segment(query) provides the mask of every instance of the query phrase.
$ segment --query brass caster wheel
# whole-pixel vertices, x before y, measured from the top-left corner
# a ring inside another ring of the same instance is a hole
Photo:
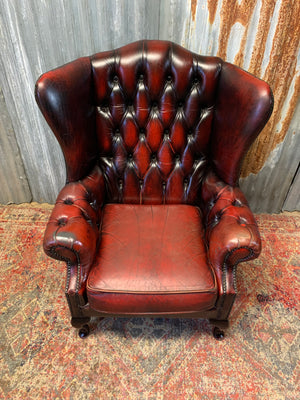
[[[225,335],[224,331],[217,327],[214,327],[213,330],[213,335],[215,339],[220,341],[225,339]]]
[[[83,339],[87,338],[90,332],[90,329],[88,325],[83,325],[79,330],[78,334],[81,339]]]

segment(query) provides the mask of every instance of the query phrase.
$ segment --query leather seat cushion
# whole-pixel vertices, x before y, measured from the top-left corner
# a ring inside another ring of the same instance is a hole
[[[195,312],[214,307],[217,296],[217,289],[214,273],[207,259],[201,215],[200,211],[197,207],[186,205],[151,205],[107,204],[103,210],[102,236],[98,255],[88,277],[87,286],[88,299],[91,307],[100,312],[126,314],[158,314],[162,313],[179,314]]]

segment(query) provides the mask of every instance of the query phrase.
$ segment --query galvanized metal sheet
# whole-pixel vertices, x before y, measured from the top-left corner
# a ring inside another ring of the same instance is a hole
[[[246,178],[240,178],[240,184],[242,189],[245,193],[253,210],[257,212],[281,212],[284,202],[290,187],[293,181],[295,173],[299,164],[300,152],[300,127],[299,123],[300,115],[300,102],[299,102],[290,125],[287,133],[283,141],[276,146],[271,152],[265,164],[257,174],[250,173]],[[300,188],[299,183],[295,182],[294,191],[300,192]]]
[[[28,177],[34,200],[53,202],[59,189],[63,185],[65,176],[63,158],[59,148],[37,109],[33,96],[34,82],[41,73],[78,57],[121,46],[132,41],[145,38],[170,40],[198,53],[219,56],[242,67],[265,80],[272,86],[275,99],[274,113],[270,121],[253,146],[245,161],[242,172],[243,179],[242,184],[255,210],[273,211],[281,208],[288,189],[283,184],[282,169],[277,171],[278,166],[272,164],[275,152],[281,160],[289,160],[294,156],[293,139],[288,132],[299,95],[300,85],[299,70],[300,2],[291,0],[163,0],[53,0],[49,1],[41,0],[0,0],[0,31],[2,87]],[[265,189],[267,170],[272,172],[280,199],[274,198],[273,189]],[[254,184],[257,192],[263,191],[267,199],[258,205],[251,193]],[[296,172],[296,163],[289,163],[290,176]]]
[[[0,90],[0,182],[1,186],[0,195],[0,203],[3,204],[28,202],[31,201],[31,193],[28,184],[22,161],[9,115],[8,114],[1,89]]]
[[[298,168],[296,175],[290,189],[284,204],[283,209],[283,210],[293,212],[291,211],[296,211],[300,209],[300,193],[299,189],[300,185],[300,168]]]

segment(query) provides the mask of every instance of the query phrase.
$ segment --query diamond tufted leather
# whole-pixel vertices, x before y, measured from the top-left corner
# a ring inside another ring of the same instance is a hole
[[[36,83],[36,99],[43,114],[57,138],[65,156],[68,182],[59,195],[45,233],[44,247],[47,254],[68,263],[67,294],[74,325],[95,315],[171,314],[176,317],[188,313],[216,320],[227,320],[236,293],[235,270],[238,263],[257,257],[261,249],[258,228],[244,196],[238,186],[238,178],[243,157],[271,114],[273,101],[271,90],[267,84],[235,66],[215,57],[200,56],[170,42],[160,41],[139,41],[117,49],[81,58],[44,74]],[[160,246],[161,228],[168,223],[168,234]],[[186,245],[184,252],[177,241],[181,236]],[[132,258],[134,254],[139,254],[140,261],[136,264]],[[191,281],[197,288],[197,296],[191,289]],[[119,243],[127,243],[125,249]]]
[[[139,42],[113,52],[97,54],[90,59],[95,81],[96,129],[100,150],[100,166],[105,172],[110,190],[108,201],[145,204],[182,203],[195,204],[197,191],[207,162],[206,156],[208,149],[218,77],[221,68],[220,59],[197,57],[183,48],[164,42],[151,43]]]

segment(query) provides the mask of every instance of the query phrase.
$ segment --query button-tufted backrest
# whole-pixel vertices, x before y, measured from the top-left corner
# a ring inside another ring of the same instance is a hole
[[[58,139],[65,157],[68,182],[84,179],[98,163],[105,178],[107,190],[106,202],[141,203],[145,204],[178,203],[196,204],[199,200],[202,181],[209,165],[226,184],[237,185],[242,160],[250,146],[269,118],[273,103],[271,90],[267,84],[235,66],[218,58],[199,56],[171,42],[159,41],[139,41],[112,51],[99,53],[91,57],[80,58],[42,75],[36,83],[36,100],[44,116]]]
[[[198,56],[173,43],[160,41],[140,41],[113,51],[97,54],[91,58],[94,83],[96,111],[96,127],[100,153],[99,162],[106,178],[110,202],[139,203],[194,203],[196,198],[206,164],[212,123],[220,63],[219,58]]]

